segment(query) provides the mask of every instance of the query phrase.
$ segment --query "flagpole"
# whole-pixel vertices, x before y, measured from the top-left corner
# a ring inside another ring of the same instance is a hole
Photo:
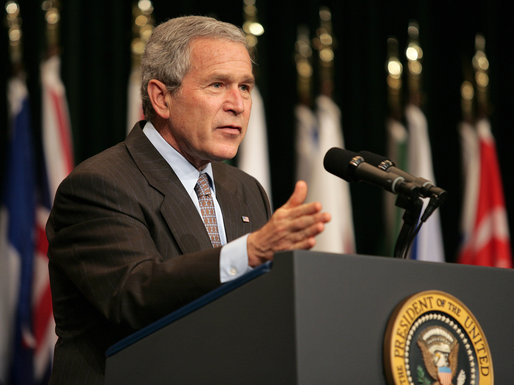
[[[474,109],[473,107],[475,95],[473,85],[471,80],[464,80],[461,86],[461,108],[462,120],[458,126],[458,130],[460,139],[461,153],[462,178],[463,184],[460,226],[461,238],[461,247],[464,250],[472,235],[476,215],[479,181],[480,156],[478,138],[474,118]]]
[[[141,99],[141,76],[140,65],[146,44],[152,33],[154,27],[153,10],[154,10],[152,2],[148,0],[142,1],[135,1],[132,7],[132,14],[133,18],[132,29],[133,37],[131,43],[131,69],[127,89],[127,113],[126,132],[128,134],[135,124],[144,118]]]
[[[272,206],[272,189],[269,160],[268,139],[265,109],[264,102],[258,86],[259,74],[254,67],[254,75],[256,78],[256,84],[252,91],[252,107],[245,138],[241,144],[237,158],[237,166],[242,170],[256,178],[263,187],[267,194]],[[255,0],[244,0],[243,13],[244,11],[244,20],[243,29],[251,56],[256,60],[259,37],[264,34],[264,27],[259,23],[257,15],[258,13]]]
[[[12,75],[8,83],[8,94],[10,126],[7,160],[6,182],[3,186],[1,207],[0,250],[2,256],[0,260],[2,299],[2,305],[0,309],[0,322],[2,326],[0,334],[0,380],[9,383],[31,383],[33,379],[33,356],[35,345],[32,321],[32,295],[34,248],[34,240],[32,236],[34,230],[36,195],[36,180],[29,97],[26,85],[22,57],[22,36],[20,6],[14,1],[8,1],[5,6],[9,37],[9,51],[12,68]]]
[[[9,40],[9,56],[13,70],[13,74],[17,74],[23,70],[22,57],[22,35],[20,11],[18,3],[14,1],[8,1],[5,6]]]
[[[318,148],[318,129],[317,120],[312,110],[312,78],[313,72],[312,57],[313,52],[311,42],[309,28],[305,25],[300,25],[297,30],[297,39],[295,43],[295,60],[297,76],[297,88],[298,100],[295,110],[295,131],[296,169],[296,179],[305,181],[310,187],[311,183],[312,169],[315,165]]]
[[[474,222],[466,223],[465,231],[470,229],[470,233],[466,235],[460,251],[458,259],[460,263],[500,267],[510,268],[513,266],[509,227],[507,217],[501,176],[495,142],[488,116],[489,109],[488,100],[489,77],[488,76],[489,62],[485,53],[485,38],[481,35],[476,35],[475,46],[476,51],[472,61],[476,88],[477,106],[476,132],[480,165],[479,166],[477,193],[475,205],[476,209],[469,213],[462,213]]]
[[[352,253],[356,252],[353,219],[352,205],[349,185],[344,181],[328,173],[323,167],[323,159],[327,151],[333,147],[345,148],[343,132],[341,124],[341,111],[332,98],[334,88],[333,77],[335,41],[332,30],[332,13],[328,7],[320,7],[319,16],[320,25],[316,32],[316,36],[313,44],[318,53],[320,92],[315,101],[317,128],[317,134],[315,138],[315,153],[308,184],[309,186],[307,200],[320,202],[325,210],[331,213],[333,219],[326,226],[324,232],[318,236],[313,250],[338,253]]]
[[[295,43],[295,60],[297,76],[297,90],[299,103],[305,106],[310,107],[312,104],[312,77],[313,73],[312,60],[312,48],[310,43],[309,30],[306,25],[300,25],[297,30],[297,39]]]
[[[59,54],[59,30],[60,14],[59,10],[60,6],[59,0],[45,0],[42,4],[42,9],[45,13],[46,29],[47,56],[50,57]]]
[[[256,6],[256,0],[243,0],[243,13],[244,19],[243,30],[245,34],[247,43],[251,54],[255,60],[257,56],[258,50],[257,52],[258,38],[264,34],[264,27],[258,20],[257,13],[258,15],[258,10]],[[259,74],[254,74],[257,76]]]
[[[393,255],[398,258],[407,258],[411,252],[411,246],[415,245],[415,241],[425,219],[425,215],[421,216],[423,206],[423,202],[417,194],[408,195],[399,193],[395,201],[395,206],[404,209],[402,217],[403,224],[399,219],[400,212],[393,207],[391,203],[392,198],[386,195],[386,215],[388,240],[390,241],[396,237]],[[401,98],[403,66],[399,58],[398,40],[391,36],[387,41],[388,49],[387,71],[388,99],[390,111],[390,118],[388,123],[389,147],[390,152],[396,152],[397,157],[400,153],[402,162],[406,156],[406,145],[411,137],[407,132],[401,121],[403,117],[403,109]],[[411,41],[409,47],[419,54],[420,52]],[[418,76],[420,72],[420,66],[415,64],[410,66],[417,71]],[[422,124],[417,130],[426,133],[426,127]],[[419,84],[413,81],[412,86],[419,90]],[[418,134],[417,139],[424,138]],[[415,56],[415,61],[419,56],[413,55],[411,57]],[[407,53],[412,54],[408,48]]]
[[[399,44],[396,38],[391,36],[387,40],[387,55],[386,68],[387,74],[386,81],[388,94],[387,96],[389,111],[389,116],[386,123],[387,137],[387,152],[388,158],[395,162],[400,169],[407,169],[407,143],[408,135],[406,127],[403,123],[402,98],[402,86],[403,66],[399,57]],[[384,192],[384,201],[385,233],[384,246],[385,250],[384,254],[394,255],[395,245],[402,226],[402,211],[395,203],[396,197],[388,192]]]
[[[402,100],[401,96],[402,92],[402,86],[403,66],[399,57],[399,45],[398,40],[394,37],[389,37],[387,40],[387,60],[386,64],[387,76],[386,80],[388,92],[388,98],[389,114],[391,118],[401,121],[403,116],[402,109]]]
[[[409,103],[419,107],[422,105],[421,79],[422,69],[423,69],[422,65],[423,51],[419,42],[419,27],[417,22],[411,21],[408,27],[408,45],[405,54],[407,61],[407,68],[408,90]]]
[[[475,53],[472,59],[472,63],[475,73],[474,75],[476,87],[477,113],[477,118],[479,119],[487,117],[490,111],[488,97],[489,75],[488,77],[489,63],[485,51],[485,39],[483,35],[477,34],[475,38]]]
[[[331,98],[333,95],[334,83],[333,85],[334,49],[335,43],[332,28],[332,15],[330,9],[327,7],[321,7],[319,11],[320,26],[317,31],[317,35],[314,41],[314,45],[318,52],[319,65],[320,91],[321,94]]]
[[[422,88],[421,84],[423,52],[419,40],[419,24],[415,21],[410,21],[408,28],[408,45],[405,53],[407,60],[409,101],[405,110],[405,116],[408,127],[408,169],[411,174],[420,176],[430,181],[435,185],[435,178],[433,167],[431,145],[428,122],[422,109]],[[419,232],[413,242],[412,252],[410,257],[414,259],[438,262],[445,262],[439,211],[427,211],[427,207],[436,202],[432,199],[424,199],[423,206],[425,211],[420,220]],[[429,218],[425,213],[431,213]]]

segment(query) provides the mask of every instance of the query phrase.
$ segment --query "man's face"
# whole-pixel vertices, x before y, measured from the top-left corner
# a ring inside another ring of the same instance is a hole
[[[248,53],[243,44],[220,39],[201,38],[191,41],[191,68],[183,79],[181,87],[176,93],[166,95],[170,112],[167,131],[165,137],[169,143],[197,168],[201,170],[209,161],[230,159],[235,156],[247,129],[252,102],[250,92],[254,84],[251,61]]]

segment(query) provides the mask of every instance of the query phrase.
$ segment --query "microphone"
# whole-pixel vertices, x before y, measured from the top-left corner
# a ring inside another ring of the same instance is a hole
[[[391,172],[396,175],[403,177],[407,181],[412,183],[419,187],[419,191],[423,197],[434,197],[439,200],[440,205],[446,198],[446,191],[434,185],[434,183],[426,179],[420,177],[416,177],[396,167],[395,163],[383,156],[367,151],[360,151],[359,154],[369,163],[388,173]]]
[[[357,153],[339,148],[334,147],[326,152],[323,163],[326,170],[332,174],[337,176],[349,182],[362,181],[379,186],[395,194],[404,193],[408,195],[417,194],[418,187],[413,183],[408,181],[403,177],[398,175],[393,172],[387,172],[372,165],[366,162],[363,157]]]

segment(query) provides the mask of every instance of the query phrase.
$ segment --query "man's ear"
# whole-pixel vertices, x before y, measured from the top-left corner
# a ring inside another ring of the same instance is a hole
[[[160,81],[155,79],[151,79],[148,84],[147,89],[148,95],[154,109],[157,115],[164,119],[168,119],[170,114],[169,109],[169,99],[166,97],[169,93],[164,83]]]

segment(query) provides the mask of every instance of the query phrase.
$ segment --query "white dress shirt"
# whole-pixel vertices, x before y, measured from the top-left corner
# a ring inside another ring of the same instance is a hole
[[[220,280],[222,283],[237,278],[252,269],[248,266],[247,243],[247,234],[229,243],[227,243],[222,211],[216,198],[215,185],[211,162],[201,171],[208,174],[210,178],[210,186],[214,203],[220,238],[222,245],[220,256]],[[200,172],[190,163],[160,135],[151,122],[147,122],[143,130],[144,133],[155,148],[167,162],[173,170],[181,182],[201,216],[200,206],[197,195],[194,190],[196,184],[200,174]]]

